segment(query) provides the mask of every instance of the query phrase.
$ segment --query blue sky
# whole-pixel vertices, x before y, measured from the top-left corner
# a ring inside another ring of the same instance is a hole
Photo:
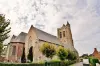
[[[6,18],[11,20],[11,25],[10,25],[12,29],[10,35],[12,36],[13,34],[18,35],[21,31],[28,32],[28,30],[30,27],[30,25],[33,25],[38,28],[44,31],[54,35],[57,35],[57,28],[61,27],[62,25],[67,23],[68,20],[71,25],[71,28],[73,36],[75,48],[77,49],[80,55],[82,55],[84,53],[89,53],[87,54],[93,53],[94,48],[97,47],[98,50],[100,51],[100,32],[100,0],[0,0],[0,13],[5,14]],[[8,40],[7,40],[8,42],[10,41]]]

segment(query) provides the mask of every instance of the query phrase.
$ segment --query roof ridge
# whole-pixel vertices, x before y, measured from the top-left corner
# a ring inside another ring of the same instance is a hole
[[[43,40],[49,42],[51,42],[56,44],[60,44],[61,43],[57,37],[58,36],[55,36],[51,34],[39,29],[35,27],[33,28],[37,31],[36,32],[38,39]]]
[[[53,35],[42,30],[35,27],[34,28],[39,30],[43,32],[52,36],[56,37],[58,36]]]
[[[22,34],[28,34],[24,32],[20,32],[17,37],[21,35]]]
[[[20,32],[19,35],[14,38],[13,38],[11,42],[26,42],[24,41],[27,34],[28,33],[22,32]]]
[[[21,33],[20,31],[20,35],[22,33],[28,34],[27,33],[22,31]]]

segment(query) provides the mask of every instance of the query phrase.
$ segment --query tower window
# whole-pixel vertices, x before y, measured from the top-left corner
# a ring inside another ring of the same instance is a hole
[[[63,37],[65,37],[65,31],[63,31]]]
[[[62,38],[62,32],[60,32],[60,38]]]

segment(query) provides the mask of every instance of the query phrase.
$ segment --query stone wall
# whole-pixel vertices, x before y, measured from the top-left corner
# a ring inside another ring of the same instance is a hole
[[[36,32],[33,26],[32,25],[26,37],[25,42],[25,50],[26,60],[29,53],[29,50],[32,45],[33,49],[33,57],[36,57],[34,55],[34,51],[38,52],[37,51],[37,50],[34,49],[37,48],[37,44],[38,40],[36,34]],[[37,56],[38,56],[38,55],[37,54]]]
[[[45,43],[51,44],[55,46],[56,49],[59,45],[58,45],[48,42],[40,40],[39,40],[38,44],[37,42],[35,49],[34,47],[34,60],[39,61],[44,61],[48,59],[48,58],[45,57],[40,50],[40,47]]]
[[[24,44],[22,43],[10,43],[9,50],[8,54],[9,52],[8,57],[9,58],[5,58],[11,62],[19,62],[22,55]],[[15,53],[15,55],[12,54],[13,50],[13,46],[16,46]]]
[[[68,44],[72,45],[70,46],[75,46],[73,44],[73,40],[72,36],[71,29],[69,25],[63,25],[60,29],[59,27],[57,31],[58,33],[58,37],[59,39],[62,43],[67,45]],[[64,37],[64,33],[65,31],[65,35]],[[61,36],[61,37],[60,38],[60,36]]]

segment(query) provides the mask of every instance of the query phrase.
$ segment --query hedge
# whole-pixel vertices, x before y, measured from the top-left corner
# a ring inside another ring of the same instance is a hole
[[[20,64],[8,63],[0,63],[0,66],[46,66],[43,64],[32,63],[28,64],[29,63],[25,64],[27,63],[23,64],[22,63]]]
[[[89,63],[93,65],[94,66],[96,66],[96,63],[99,63],[99,60],[95,58],[89,58]]]
[[[55,61],[51,62],[47,62],[43,63],[25,63],[21,64],[23,63],[18,64],[16,63],[17,64],[11,63],[0,63],[0,66],[68,66],[76,62],[74,61],[61,61],[63,62],[59,61],[53,62]]]

